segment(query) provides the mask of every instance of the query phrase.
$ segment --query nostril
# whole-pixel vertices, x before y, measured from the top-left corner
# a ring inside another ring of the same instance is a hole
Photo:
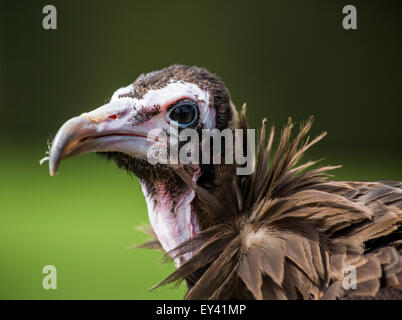
[[[117,117],[115,114],[108,117],[110,119],[116,119]]]

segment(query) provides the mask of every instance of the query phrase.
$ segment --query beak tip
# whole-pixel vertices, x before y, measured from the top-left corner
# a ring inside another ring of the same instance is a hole
[[[57,174],[58,170],[58,163],[59,165],[58,161],[54,161],[54,159],[51,155],[49,162],[49,175],[51,176],[55,176]]]

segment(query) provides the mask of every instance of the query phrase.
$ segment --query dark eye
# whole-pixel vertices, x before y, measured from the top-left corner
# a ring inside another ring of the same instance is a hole
[[[197,120],[198,116],[198,111],[196,103],[190,100],[181,100],[168,111],[168,117],[170,121],[176,124],[181,127],[186,127],[192,125]]]

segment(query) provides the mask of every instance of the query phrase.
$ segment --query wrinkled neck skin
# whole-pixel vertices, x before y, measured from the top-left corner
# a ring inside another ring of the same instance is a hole
[[[156,235],[165,252],[169,252],[179,246],[180,244],[196,235],[200,230],[197,216],[194,210],[194,206],[195,192],[187,186],[183,185],[180,190],[170,191],[163,182],[155,182],[151,187],[144,181],[139,181],[146,200],[148,211],[149,220]],[[192,257],[192,253],[188,253],[178,258],[174,259],[177,268],[185,261]],[[199,176],[199,170],[193,174],[193,181],[196,182]]]

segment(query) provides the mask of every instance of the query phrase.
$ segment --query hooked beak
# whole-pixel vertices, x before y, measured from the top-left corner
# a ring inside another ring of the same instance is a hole
[[[61,161],[76,155],[91,152],[121,152],[136,158],[146,157],[147,151],[153,140],[148,138],[148,133],[151,128],[149,123],[136,124],[132,122],[133,108],[122,100],[112,102],[92,111],[73,118],[64,123],[57,133],[51,147],[49,158],[49,170],[51,177],[57,173]]]

